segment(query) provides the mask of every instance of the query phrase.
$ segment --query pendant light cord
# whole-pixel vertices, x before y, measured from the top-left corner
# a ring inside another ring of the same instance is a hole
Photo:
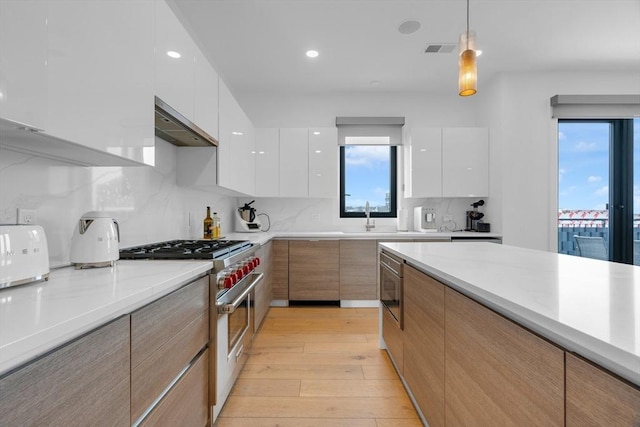
[[[466,50],[469,50],[469,0],[467,0],[467,6],[466,25]]]

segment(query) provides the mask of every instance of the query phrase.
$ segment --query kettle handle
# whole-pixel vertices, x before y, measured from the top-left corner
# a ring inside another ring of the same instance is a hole
[[[115,223],[117,234],[118,242],[120,242],[120,234],[119,225],[117,221],[115,220],[113,220],[114,225]]]

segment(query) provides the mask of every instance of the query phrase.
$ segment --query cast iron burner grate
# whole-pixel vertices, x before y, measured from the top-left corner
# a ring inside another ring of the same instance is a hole
[[[223,259],[243,250],[250,248],[252,245],[250,241],[224,240],[174,240],[146,245],[137,246],[120,250],[120,259],[198,259]]]

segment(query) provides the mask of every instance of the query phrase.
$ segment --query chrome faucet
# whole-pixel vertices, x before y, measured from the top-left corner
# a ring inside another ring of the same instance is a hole
[[[366,221],[365,228],[367,232],[371,230],[373,228],[375,228],[375,220],[371,220],[371,224],[370,221],[370,206],[368,200],[365,205],[365,211]]]

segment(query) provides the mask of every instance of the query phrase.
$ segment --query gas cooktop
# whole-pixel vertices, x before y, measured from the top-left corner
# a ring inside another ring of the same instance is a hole
[[[145,245],[121,249],[119,253],[121,259],[155,259],[159,260],[182,259],[208,259],[215,260],[227,258],[252,247],[251,241],[229,240],[173,240]]]

